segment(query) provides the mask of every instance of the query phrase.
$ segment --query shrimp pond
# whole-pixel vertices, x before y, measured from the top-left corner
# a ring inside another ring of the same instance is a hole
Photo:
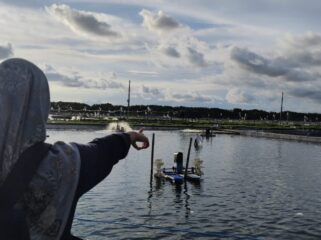
[[[92,240],[105,239],[321,239],[321,144],[228,135],[222,135],[203,140],[202,147],[197,150],[192,146],[190,158],[203,160],[203,180],[198,184],[189,182],[181,185],[174,185],[167,181],[154,181],[150,183],[151,148],[140,151],[131,148],[127,157],[115,165],[110,175],[102,182],[80,199],[77,209],[73,226],[73,233],[77,236]],[[170,131],[151,131],[144,131],[151,141],[152,133],[155,133],[155,144],[154,159],[162,158],[166,167],[173,167],[173,157],[175,152],[183,152],[185,165],[190,137],[196,138],[196,133],[176,130]],[[50,129],[46,132],[49,136],[48,142],[62,141],[85,143],[112,132],[99,129],[71,129]]]

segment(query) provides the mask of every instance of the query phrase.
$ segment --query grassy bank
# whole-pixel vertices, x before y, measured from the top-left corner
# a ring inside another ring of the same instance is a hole
[[[189,128],[204,129],[208,128],[229,129],[242,129],[265,130],[276,130],[307,129],[305,130],[312,129],[321,130],[321,123],[290,122],[266,121],[258,121],[236,120],[216,120],[200,119],[196,120],[186,119],[170,119],[148,118],[128,118],[130,119],[122,120],[120,119],[119,121],[126,121],[130,126],[135,127],[143,126],[153,128],[153,127],[158,128],[166,127],[169,128]],[[48,123],[51,124],[58,124],[63,125],[67,124],[78,125],[96,125],[105,126],[115,121],[111,120],[97,119],[91,119],[89,120],[49,120]]]

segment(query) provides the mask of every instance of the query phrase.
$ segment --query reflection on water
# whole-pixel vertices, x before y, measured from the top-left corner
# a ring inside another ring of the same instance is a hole
[[[174,207],[181,210],[181,209],[185,209],[185,217],[188,218],[191,212],[192,214],[193,212],[190,207],[189,201],[190,197],[188,190],[190,184],[193,187],[201,189],[201,184],[199,183],[192,183],[176,184],[172,184],[168,182],[168,181],[164,179],[154,178],[154,180],[150,185],[150,190],[148,193],[148,203],[149,203],[148,207],[149,207],[151,211],[149,212],[151,216],[153,205],[154,204],[158,204],[158,201],[157,196],[158,196],[164,192],[164,187],[170,187],[172,190],[172,199]]]
[[[127,158],[118,163],[106,180],[82,197],[78,205],[73,230],[76,235],[90,239],[247,239],[321,239],[321,185],[321,146],[316,144],[237,136],[218,135],[214,138],[204,139],[202,149],[196,152],[193,147],[190,159],[199,158],[203,160],[204,180],[199,184],[188,183],[177,186],[167,181],[154,179],[150,185],[150,151],[136,151],[131,149]],[[186,162],[189,140],[193,133],[182,133],[178,131],[156,131],[154,159],[162,158],[166,166],[173,166],[173,153],[182,151]],[[51,142],[59,140],[85,142],[104,135],[107,131],[56,131],[52,130],[48,132]],[[151,138],[152,131],[145,134]]]

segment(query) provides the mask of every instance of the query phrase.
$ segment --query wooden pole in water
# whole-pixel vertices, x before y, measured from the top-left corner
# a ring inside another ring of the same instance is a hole
[[[151,168],[150,179],[150,183],[152,183],[153,177],[153,170],[154,154],[154,146],[155,138],[155,134],[154,132],[152,136],[152,140],[151,155]]]
[[[128,102],[127,111],[127,121],[129,117],[130,102],[130,93],[131,89],[130,91],[130,85],[131,81],[129,79],[128,91],[128,95],[127,104]]]
[[[283,93],[282,91],[281,103],[280,116],[280,121],[282,121],[283,105]]]
[[[191,148],[192,142],[192,138],[190,138],[190,141],[188,151],[186,164],[184,177],[186,180],[188,169],[189,161]]]

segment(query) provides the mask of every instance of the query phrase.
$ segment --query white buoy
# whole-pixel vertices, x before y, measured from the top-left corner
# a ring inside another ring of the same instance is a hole
[[[162,169],[161,169],[164,164],[165,163],[161,160],[163,159],[157,159],[154,161],[155,165],[155,171],[156,171],[154,175],[156,177],[164,177],[164,173],[162,171]]]
[[[195,160],[194,158],[192,165],[193,163],[193,167],[196,175],[202,176],[203,174],[202,169],[201,171],[203,161],[201,159],[197,158]]]

